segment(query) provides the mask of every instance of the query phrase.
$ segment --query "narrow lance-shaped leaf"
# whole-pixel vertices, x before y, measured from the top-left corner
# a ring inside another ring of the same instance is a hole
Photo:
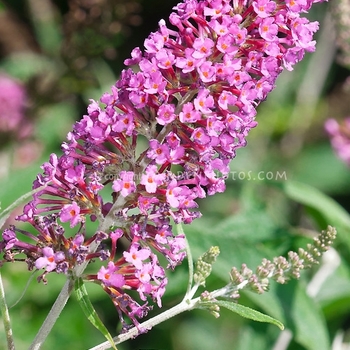
[[[258,311],[242,305],[238,304],[235,302],[226,301],[218,300],[219,301],[207,302],[201,303],[201,306],[204,306],[217,305],[220,307],[224,307],[229,310],[236,313],[245,318],[253,320],[259,322],[269,323],[273,324],[277,326],[282,330],[284,329],[284,325],[279,321],[269,316]]]
[[[295,201],[313,209],[321,216],[324,222],[321,222],[321,224],[327,223],[337,228],[338,234],[338,238],[345,247],[350,251],[350,215],[344,208],[333,199],[315,188],[306,184],[295,181],[287,181],[284,185],[284,191],[287,196]]]
[[[350,216],[348,212],[334,200],[317,189],[313,187],[306,184],[295,181],[287,181],[284,185],[284,191],[287,196],[296,201],[303,204],[311,207],[317,210],[324,216],[326,221],[330,224],[336,227],[341,226],[350,227]]]
[[[84,312],[89,321],[100,331],[111,344],[114,349],[118,350],[115,345],[112,337],[107,329],[102,322],[90,301],[89,297],[82,278],[78,278],[75,283],[75,291],[78,301]]]

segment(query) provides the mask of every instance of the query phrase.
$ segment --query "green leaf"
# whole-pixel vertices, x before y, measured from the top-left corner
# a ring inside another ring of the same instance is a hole
[[[345,315],[349,314],[350,310],[350,269],[349,265],[345,260],[341,259],[340,264],[334,272],[331,275],[327,277],[327,283],[323,283],[322,286],[315,297],[316,302],[322,307],[322,310],[325,315],[327,319],[340,319],[341,315]]]
[[[254,303],[254,306],[267,313],[272,317],[279,320],[288,328],[288,318],[283,307],[281,300],[277,292],[276,287],[279,285],[273,281],[270,283],[268,292],[262,294],[258,294],[251,291],[242,291],[241,298],[240,300],[247,298],[249,301]],[[288,285],[283,285],[283,287],[288,287]]]
[[[75,291],[78,301],[84,312],[89,321],[102,333],[111,344],[114,349],[117,350],[112,337],[109,332],[100,319],[97,313],[91,303],[86,289],[82,278],[78,278],[75,283]]]
[[[319,304],[316,303],[314,299],[307,295],[304,284],[300,281],[291,280],[287,285],[282,285],[275,283],[271,283],[269,292],[260,295],[250,292],[243,293],[264,311],[262,312],[267,312],[275,317],[280,314],[286,328],[292,331],[294,341],[298,343],[308,350],[325,350],[330,349],[330,342],[325,317],[320,308]],[[270,303],[271,299],[275,303]]]
[[[319,143],[313,144],[303,147],[303,151],[298,154],[290,163],[289,169],[293,170],[292,176],[294,181],[305,183],[315,187],[324,192],[343,195],[350,187],[349,167],[336,156],[328,140],[324,143]]]
[[[243,317],[249,319],[259,322],[269,323],[273,324],[277,326],[282,330],[284,329],[284,325],[279,321],[269,316],[258,311],[242,305],[233,302],[218,300],[220,301],[210,302],[205,302],[200,304],[203,305],[208,306],[213,305],[217,305],[221,307],[224,307],[233,312],[238,314]]]
[[[298,202],[311,207],[319,211],[331,225],[339,224],[342,226],[346,226],[350,228],[350,216],[348,212],[334,200],[317,189],[313,187],[306,184],[294,181],[287,181],[284,186],[285,193],[292,199]]]
[[[288,292],[285,288],[283,288],[283,297],[286,297],[285,307],[292,319],[294,324],[295,340],[305,348],[311,350],[315,349],[320,350],[326,350],[331,348],[326,322],[320,308],[312,298],[308,296],[305,289],[296,281],[292,281],[289,286]],[[285,296],[289,292],[291,292],[290,296]]]

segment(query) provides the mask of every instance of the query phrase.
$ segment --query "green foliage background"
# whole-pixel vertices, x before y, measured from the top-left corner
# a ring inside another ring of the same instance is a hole
[[[310,283],[318,270],[304,272],[300,280],[283,286],[272,284],[270,292],[263,295],[243,293],[240,303],[262,311],[282,321],[286,328],[283,339],[291,339],[286,345],[281,345],[281,331],[273,325],[251,322],[223,309],[219,319],[199,310],[180,315],[156,327],[150,332],[119,346],[120,350],[156,349],[179,350],[247,350],[324,350],[331,349],[335,338],[342,334],[345,342],[349,342],[350,302],[350,169],[335,157],[323,127],[326,118],[333,117],[340,120],[350,114],[349,93],[347,86],[348,69],[337,63],[329,4],[315,5],[308,17],[321,23],[316,53],[310,54],[291,72],[286,72],[279,78],[276,89],[258,109],[258,127],[249,134],[247,147],[238,151],[231,166],[232,176],[228,180],[226,192],[201,201],[200,205],[203,217],[185,228],[195,259],[213,245],[219,245],[221,253],[205,288],[211,290],[227,284],[230,268],[245,263],[253,270],[264,257],[270,259],[307,244],[313,235],[331,224],[339,230],[335,253],[327,259],[326,267],[339,262],[315,293],[310,295]],[[32,140],[39,147],[33,158],[23,166],[17,162],[19,142],[11,139],[0,143],[2,176],[0,190],[0,198],[3,208],[29,190],[40,166],[52,152],[60,152],[60,145],[73,123],[83,115],[90,98],[98,99],[117,79],[124,61],[134,46],[141,46],[148,32],[156,29],[158,20],[167,17],[176,1],[138,0],[70,0],[1,0],[0,5],[0,70],[14,76],[26,85],[29,95],[27,114],[35,126]],[[6,264],[2,269],[10,311],[17,349],[27,349],[65,281],[64,276],[49,276],[47,285],[37,284],[23,264]],[[89,323],[73,296],[42,349],[88,349],[106,339]],[[109,299],[98,286],[87,286],[91,301],[113,336],[120,328],[117,313]],[[188,268],[185,263],[169,274],[169,285],[163,303],[166,309],[181,301],[186,289]],[[5,335],[0,327],[0,349],[5,348]],[[151,314],[161,312],[156,306]]]

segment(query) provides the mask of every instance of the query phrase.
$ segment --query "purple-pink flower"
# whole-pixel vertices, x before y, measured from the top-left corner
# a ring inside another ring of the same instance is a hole
[[[142,176],[140,183],[140,184],[144,185],[147,192],[150,193],[155,193],[157,190],[158,186],[161,186],[166,178],[166,174],[158,174],[157,170],[158,170],[156,165],[150,165],[145,169],[145,173]]]
[[[114,180],[112,187],[112,189],[116,192],[120,192],[123,197],[125,197],[134,192],[136,187],[135,185],[134,178],[134,172],[130,171],[121,171],[120,174],[120,179],[116,180]]]
[[[75,226],[84,219],[80,215],[80,208],[77,204],[76,202],[72,202],[72,204],[68,204],[63,206],[60,212],[60,220],[63,222],[70,222],[70,226],[71,228]]]
[[[175,110],[175,106],[171,104],[164,104],[160,106],[157,112],[157,116],[156,121],[157,119],[158,124],[163,125],[169,124],[169,123],[173,122],[176,118]]]
[[[149,249],[143,249],[137,244],[133,244],[127,252],[126,250],[123,254],[125,260],[133,265],[138,269],[141,270],[144,263],[143,261],[149,258],[151,253]]]
[[[35,268],[40,269],[45,268],[47,272],[50,272],[57,268],[57,263],[58,263],[64,260],[65,260],[65,256],[63,252],[57,252],[55,253],[53,249],[50,247],[43,247],[42,252],[43,256],[37,259],[35,263]]]
[[[101,281],[106,287],[121,288],[125,285],[125,280],[122,273],[118,273],[118,268],[111,260],[106,267],[102,266],[97,274],[97,279]]]

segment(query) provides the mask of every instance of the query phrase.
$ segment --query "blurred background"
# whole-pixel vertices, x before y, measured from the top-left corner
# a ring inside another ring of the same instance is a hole
[[[206,287],[209,291],[227,284],[231,267],[246,263],[252,270],[265,258],[270,259],[305,246],[315,234],[330,224],[337,227],[339,234],[334,250],[328,253],[317,268],[303,273],[300,281],[283,286],[272,284],[270,292],[263,295],[244,293],[239,302],[282,320],[287,330],[282,332],[275,326],[248,321],[223,309],[218,320],[205,311],[198,310],[178,316],[156,327],[148,333],[118,346],[118,350],[158,349],[175,350],[244,350],[248,349],[265,350],[350,350],[350,167],[335,154],[324,126],[327,119],[333,118],[341,123],[350,113],[350,5],[347,0],[334,0],[330,3],[316,4],[307,17],[320,22],[320,30],[317,34],[317,52],[308,55],[292,72],[284,72],[277,82],[277,87],[258,108],[258,127],[250,132],[247,148],[239,150],[232,164],[226,192],[204,200],[200,204],[203,217],[185,228],[195,259],[213,245],[219,245],[221,253]],[[156,30],[158,21],[167,18],[176,2],[172,0],[0,0],[0,207],[5,208],[21,195],[29,191],[41,164],[54,152],[60,152],[60,145],[74,122],[84,114],[90,99],[98,99],[118,79],[123,63],[135,46],[142,46],[147,34]],[[6,264],[2,268],[6,294],[10,309],[16,345],[19,350],[28,348],[65,281],[64,276],[48,275],[48,285],[38,284],[23,264]],[[76,300],[72,297],[42,349],[87,349],[104,341],[103,336],[86,319]],[[88,286],[89,295],[97,311],[113,336],[120,328],[117,313],[108,297],[98,287]],[[181,301],[187,286],[187,267],[185,263],[169,274],[169,285],[163,301],[165,309]],[[0,349],[5,349],[5,334],[0,325]],[[161,312],[156,306],[150,315]]]

